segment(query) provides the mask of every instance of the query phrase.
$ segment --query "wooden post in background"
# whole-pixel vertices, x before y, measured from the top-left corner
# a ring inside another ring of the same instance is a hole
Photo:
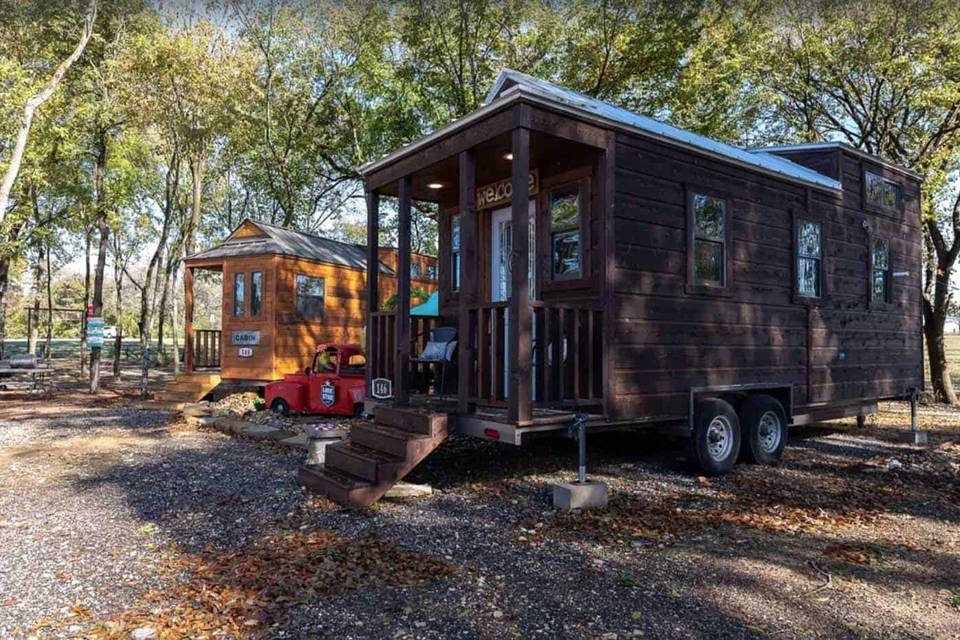
[[[366,396],[372,397],[372,381],[375,377],[370,364],[378,350],[376,331],[373,314],[379,311],[379,195],[376,191],[368,191],[366,195],[367,217],[367,258],[366,337],[366,356],[368,364],[368,370]]]
[[[410,311],[410,281],[411,179],[408,174],[399,180],[398,191],[399,200],[398,207],[398,245],[396,337],[395,344],[396,351],[394,377],[395,390],[394,395],[396,403],[401,407],[409,402],[409,365],[411,338]]]
[[[508,416],[511,421],[523,423],[531,420],[531,310],[529,298],[528,264],[529,240],[529,202],[528,179],[530,166],[530,130],[524,127],[515,127],[512,133],[512,197],[511,201],[512,247],[511,263],[512,275],[511,297],[509,307],[509,389]]]
[[[194,269],[189,267],[185,269],[184,276],[185,297],[184,298],[184,360],[185,370],[188,375],[192,374],[193,370],[193,352],[194,348],[193,341],[193,321],[194,303],[193,299],[194,293]]]
[[[477,249],[478,229],[476,210],[476,171],[475,156],[472,148],[459,153],[459,205],[461,244],[461,269],[458,308],[459,325],[458,330],[458,410],[460,414],[473,413],[474,406],[470,400],[474,387],[474,350],[469,311],[469,307],[476,304],[478,287]]]

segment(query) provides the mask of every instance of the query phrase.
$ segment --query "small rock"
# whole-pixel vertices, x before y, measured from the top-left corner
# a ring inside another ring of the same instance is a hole
[[[496,619],[501,619],[504,615],[502,611],[496,609],[493,613],[493,617]]]
[[[157,637],[157,632],[155,628],[148,626],[135,629],[131,634],[132,640],[152,640]]]

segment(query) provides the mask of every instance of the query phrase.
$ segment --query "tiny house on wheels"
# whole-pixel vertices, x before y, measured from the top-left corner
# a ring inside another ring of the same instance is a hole
[[[920,175],[847,146],[831,142],[760,149],[739,149],[513,71],[503,71],[482,108],[362,168],[368,199],[368,255],[376,256],[380,200],[399,199],[399,291],[408,289],[410,202],[421,199],[439,204],[439,324],[458,327],[456,391],[441,396],[410,393],[411,333],[403,304],[389,333],[382,313],[368,316],[368,396],[377,424],[352,430],[351,441],[329,455],[326,469],[306,469],[301,475],[313,487],[349,504],[370,503],[453,430],[517,445],[547,430],[566,430],[578,414],[587,417],[589,430],[656,425],[687,437],[689,459],[707,473],[724,473],[742,456],[762,463],[778,460],[788,439],[787,426],[843,416],[863,416],[875,410],[878,399],[908,397],[923,385],[921,318]],[[368,279],[368,308],[377,308],[381,294],[375,279]],[[382,349],[384,338],[398,347]]]
[[[184,362],[187,375],[177,381],[169,393],[200,398],[223,379],[259,383],[282,379],[285,374],[301,371],[311,363],[319,343],[362,344],[366,313],[367,252],[363,246],[328,239],[253,220],[244,220],[222,243],[185,258],[185,341]],[[194,329],[194,272],[203,269],[222,272],[222,301],[220,329]],[[385,292],[383,303],[396,291],[397,250],[383,247],[376,252],[373,262],[379,288]],[[415,254],[408,269],[414,288],[428,294],[437,288],[436,258]]]

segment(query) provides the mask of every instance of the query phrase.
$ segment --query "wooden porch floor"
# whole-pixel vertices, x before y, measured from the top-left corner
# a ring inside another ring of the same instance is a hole
[[[439,412],[451,415],[459,415],[458,406],[458,397],[454,394],[437,395],[433,394],[411,394],[409,400],[409,408],[426,412]],[[529,422],[516,427],[520,429],[527,427],[541,427],[551,425],[565,425],[573,422],[577,416],[573,411],[541,408],[533,408],[533,414]],[[480,405],[472,416],[481,420],[509,425],[514,424],[508,417],[506,407]],[[383,404],[393,404],[387,401]]]

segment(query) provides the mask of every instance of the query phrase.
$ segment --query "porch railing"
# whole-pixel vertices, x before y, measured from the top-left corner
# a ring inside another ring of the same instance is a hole
[[[193,368],[219,368],[221,364],[222,335],[220,330],[194,330],[193,343],[193,357],[192,364]]]
[[[392,311],[371,313],[368,330],[373,332],[374,342],[374,349],[367,357],[368,375],[372,378],[387,378],[393,380],[395,376],[394,366],[396,359],[396,312]],[[411,341],[410,354],[415,357],[422,352],[429,340],[431,331],[438,326],[439,318],[434,316],[411,316]],[[413,363],[411,367],[411,387],[422,389],[427,376],[426,365]]]
[[[602,357],[602,307],[595,305],[532,301],[532,361],[531,400],[534,407],[550,408],[600,405],[603,398]],[[509,302],[500,302],[471,307],[468,311],[470,331],[469,342],[474,358],[473,388],[466,390],[471,403],[506,406],[509,393]]]

